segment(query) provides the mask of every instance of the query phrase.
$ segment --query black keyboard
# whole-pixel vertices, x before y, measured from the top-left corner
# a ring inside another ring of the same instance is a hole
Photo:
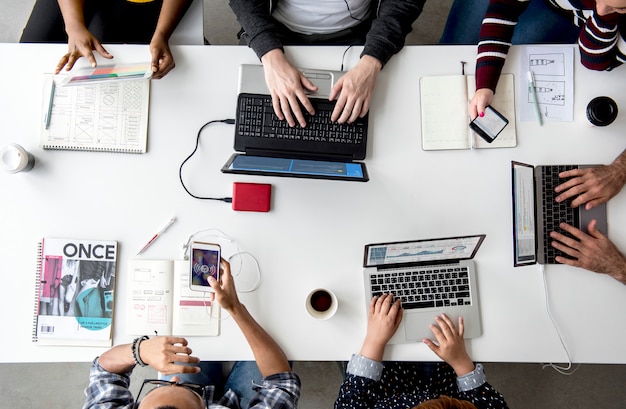
[[[370,285],[372,296],[379,296],[384,293],[393,294],[395,298],[400,299],[404,309],[411,309],[454,306],[471,305],[471,296],[468,267],[453,267],[443,266],[438,268],[430,267],[422,270],[412,269],[404,271],[398,270],[377,272],[370,276]]]
[[[310,143],[357,145],[365,143],[367,134],[367,117],[359,118],[352,124],[341,124],[334,122],[329,119],[336,103],[323,99],[309,98],[315,110],[315,115],[311,116],[303,107],[302,109],[306,123],[306,127],[302,127],[298,124],[291,128],[286,120],[281,120],[275,115],[270,96],[265,95],[249,94],[239,94],[236,118],[236,132],[240,135],[246,137],[278,139],[285,139]]]
[[[576,166],[570,165],[559,165],[557,166],[546,166],[542,167],[542,195],[543,199],[542,208],[542,212],[544,220],[543,245],[545,260],[539,260],[544,264],[556,264],[555,256],[570,257],[551,246],[552,239],[549,232],[556,231],[568,236],[570,235],[558,227],[562,221],[574,226],[578,226],[579,208],[571,208],[571,200],[567,200],[558,204],[555,200],[556,195],[554,188],[560,184],[564,183],[567,179],[559,178],[558,173],[576,168]]]

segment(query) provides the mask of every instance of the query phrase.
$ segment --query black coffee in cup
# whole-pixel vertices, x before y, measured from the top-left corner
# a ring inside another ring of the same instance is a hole
[[[587,106],[586,113],[588,119],[594,126],[606,126],[612,123],[616,119],[618,112],[618,106],[614,100],[605,96],[597,97],[591,100]]]
[[[330,309],[332,304],[332,296],[327,291],[321,290],[316,290],[311,296],[310,302],[312,307],[315,311],[324,312]]]

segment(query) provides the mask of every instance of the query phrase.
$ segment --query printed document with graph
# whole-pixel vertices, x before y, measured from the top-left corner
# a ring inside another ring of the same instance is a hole
[[[61,81],[52,75],[45,75],[43,90],[41,148],[48,149],[81,150],[132,153],[145,153],[147,146],[147,133],[150,83],[150,79],[118,80],[88,83],[77,85],[59,85]]]

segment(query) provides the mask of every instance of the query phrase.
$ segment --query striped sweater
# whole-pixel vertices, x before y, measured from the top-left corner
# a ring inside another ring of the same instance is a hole
[[[593,70],[610,70],[626,61],[626,16],[615,13],[604,16],[598,16],[595,12],[595,0],[545,0],[558,12],[567,12],[572,19],[573,24],[581,28],[578,43],[581,55],[581,61],[584,66]],[[481,27],[476,66],[476,89],[485,88],[495,90],[511,41],[516,24],[520,15],[528,6],[530,0],[491,0]]]

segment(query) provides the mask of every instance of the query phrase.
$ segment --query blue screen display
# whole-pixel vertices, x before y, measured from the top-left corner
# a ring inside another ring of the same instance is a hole
[[[290,174],[313,175],[335,177],[343,177],[359,179],[364,178],[364,173],[361,164],[357,163],[336,162],[326,161],[291,159],[249,156],[247,155],[238,155],[230,165],[230,169],[235,170],[242,170]]]

